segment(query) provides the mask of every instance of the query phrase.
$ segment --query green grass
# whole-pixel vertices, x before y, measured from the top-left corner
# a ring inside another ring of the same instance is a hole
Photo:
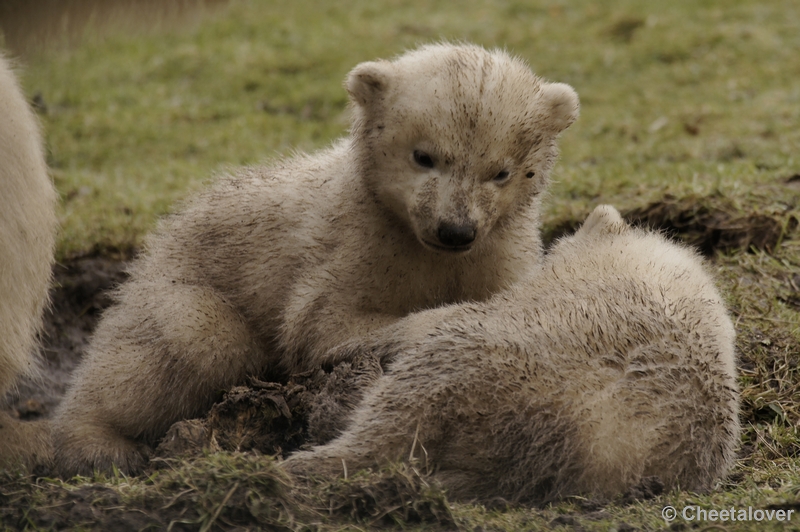
[[[611,203],[627,211],[667,197],[696,198],[698,207],[723,205],[741,215],[766,214],[788,228],[777,248],[765,251],[734,250],[717,254],[712,263],[736,320],[740,353],[745,453],[733,473],[711,494],[672,493],[631,504],[611,504],[591,513],[577,500],[542,509],[499,510],[460,504],[452,506],[452,518],[465,529],[534,530],[559,525],[597,530],[664,527],[660,509],[668,503],[680,509],[691,501],[708,507],[800,508],[800,348],[800,246],[790,220],[798,218],[799,185],[785,182],[800,171],[800,6],[795,1],[625,0],[603,3],[591,1],[401,2],[329,2],[306,0],[278,3],[241,0],[212,15],[191,30],[95,39],[67,51],[49,50],[28,58],[23,81],[29,94],[40,92],[48,108],[42,116],[52,174],[61,195],[59,257],[136,248],[161,215],[226,167],[263,162],[280,153],[320,148],[347,131],[346,97],[341,80],[357,62],[395,55],[418,44],[442,39],[471,41],[489,47],[504,47],[527,59],[541,77],[573,84],[582,99],[582,118],[562,137],[562,154],[546,209],[545,230],[581,220],[597,203]],[[216,491],[184,479],[165,488],[148,479],[93,480],[121,492],[162,493],[179,499],[198,494],[192,519],[206,523],[229,491],[225,482]],[[39,505],[80,485],[42,481],[38,486],[22,485],[18,491]],[[410,524],[400,517],[403,527],[448,528],[439,520]],[[764,530],[762,524],[726,523],[725,530]],[[119,505],[141,506],[143,499],[124,499]],[[211,471],[218,466],[210,460],[195,465]]]
[[[293,150],[312,150],[345,133],[347,122],[343,77],[358,62],[397,54],[420,43],[439,39],[468,40],[490,47],[504,47],[527,59],[539,75],[574,85],[582,98],[582,118],[563,137],[563,156],[549,208],[550,218],[578,218],[598,201],[611,201],[624,208],[657,198],[665,193],[744,196],[798,171],[800,96],[797,91],[800,10],[794,2],[675,2],[618,1],[610,5],[593,2],[464,2],[457,8],[448,2],[353,2],[338,4],[305,0],[278,6],[261,2],[235,2],[191,31],[98,40],[65,52],[51,51],[32,58],[23,80],[30,93],[40,92],[49,109],[43,116],[53,174],[63,198],[60,257],[84,253],[94,248],[127,248],[138,245],[160,214],[225,166],[256,163]]]

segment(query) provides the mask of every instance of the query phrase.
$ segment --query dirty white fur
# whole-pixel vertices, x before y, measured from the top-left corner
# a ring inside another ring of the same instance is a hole
[[[148,449],[175,421],[203,413],[221,392],[251,373],[265,373],[275,378],[333,362],[325,353],[338,344],[360,338],[412,312],[452,302],[485,299],[523,277],[540,259],[539,204],[557,154],[556,136],[578,117],[578,99],[571,87],[540,81],[523,62],[499,51],[490,52],[478,47],[443,44],[424,47],[392,60],[357,65],[345,82],[353,104],[352,134],[322,152],[238,172],[191,200],[181,212],[165,220],[132,270],[132,279],[117,292],[118,304],[107,312],[54,422],[56,464],[62,475],[117,466],[128,473],[142,467]]]
[[[394,361],[358,406],[345,433],[327,445],[291,456],[284,465],[297,474],[323,477],[341,475],[344,463],[349,472],[411,457],[439,479],[453,498],[487,500],[497,497],[519,502],[542,502],[566,495],[614,496],[637,484],[645,476],[659,476],[666,486],[694,490],[708,489],[732,464],[739,435],[737,386],[735,380],[734,330],[723,303],[699,257],[686,248],[666,241],[660,235],[629,227],[611,206],[599,206],[575,235],[559,242],[531,278],[485,302],[455,305],[414,314],[385,330],[366,348]]]
[[[21,90],[7,60],[0,54],[0,399],[12,387],[17,376],[23,373],[31,373],[35,366],[36,337],[41,325],[42,313],[47,303],[57,223],[55,212],[56,193],[48,175],[38,123]],[[18,424],[3,414],[0,418],[0,464],[23,448],[16,445]]]

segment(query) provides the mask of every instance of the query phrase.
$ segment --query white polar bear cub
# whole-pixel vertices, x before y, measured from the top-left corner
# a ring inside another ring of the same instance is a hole
[[[735,372],[734,329],[713,281],[696,254],[653,233],[629,227],[611,206],[598,206],[575,235],[558,242],[534,276],[485,302],[456,305],[416,313],[402,320],[367,348],[391,361],[388,370],[367,393],[352,417],[347,431],[329,444],[291,456],[284,465],[298,475],[336,476],[345,468],[351,472],[414,455],[440,480],[453,498],[538,503],[569,495],[615,496],[649,476],[659,476],[667,487],[704,490],[731,467],[739,435],[739,403]]]
[[[276,379],[334,362],[326,353],[338,344],[359,339],[414,311],[467,300],[483,300],[525,276],[540,259],[539,215],[541,198],[557,155],[556,137],[578,117],[578,97],[568,85],[540,81],[525,63],[500,51],[488,51],[475,46],[442,44],[422,47],[391,61],[366,62],[355,67],[345,82],[354,108],[351,135],[318,154],[280,161],[272,166],[246,169],[217,183],[163,223],[148,243],[146,255],[133,266],[130,279],[117,293],[118,304],[106,313],[53,425],[56,466],[61,474],[90,473],[95,468],[138,472],[147,459],[147,451],[175,421],[204,414],[221,392],[253,373]]]

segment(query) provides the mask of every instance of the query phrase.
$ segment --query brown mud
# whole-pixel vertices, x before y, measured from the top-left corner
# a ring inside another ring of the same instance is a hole
[[[254,451],[261,454],[285,457],[293,451],[324,443],[336,437],[345,427],[348,414],[360,399],[364,390],[384,372],[377,358],[364,354],[350,361],[343,362],[328,370],[322,369],[292,376],[287,383],[265,382],[251,376],[248,386],[237,386],[228,391],[220,402],[214,405],[205,418],[183,421],[174,424],[155,451],[155,457],[162,458],[200,455],[205,450],[224,450],[234,452]]]

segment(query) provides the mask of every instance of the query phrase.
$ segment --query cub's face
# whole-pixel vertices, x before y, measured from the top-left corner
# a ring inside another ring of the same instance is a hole
[[[394,62],[363,63],[351,72],[347,84],[355,109],[353,133],[367,184],[379,200],[413,231],[420,243],[429,249],[445,253],[466,253],[490,237],[493,228],[523,209],[538,208],[538,197],[545,190],[557,152],[555,137],[577,118],[578,101],[574,91],[566,85],[540,82],[523,63],[500,52],[488,52],[478,47],[437,45],[406,54]]]

